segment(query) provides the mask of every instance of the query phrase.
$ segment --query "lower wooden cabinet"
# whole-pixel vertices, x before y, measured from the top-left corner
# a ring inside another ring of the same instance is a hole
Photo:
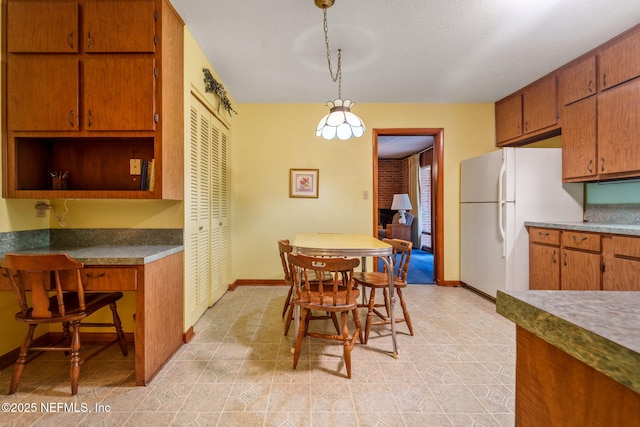
[[[608,290],[635,291],[640,290],[640,237],[599,233],[529,227],[529,268],[530,272],[529,287],[534,290]]]

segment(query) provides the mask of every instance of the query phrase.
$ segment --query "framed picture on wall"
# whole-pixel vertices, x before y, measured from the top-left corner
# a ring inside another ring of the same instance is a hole
[[[319,169],[290,169],[290,192],[289,197],[294,198],[318,198],[319,173]]]

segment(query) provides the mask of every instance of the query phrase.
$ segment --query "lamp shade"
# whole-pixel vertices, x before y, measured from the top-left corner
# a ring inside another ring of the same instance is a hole
[[[326,139],[332,139],[337,138],[341,140],[346,140],[352,137],[361,137],[364,133],[365,127],[361,119],[351,112],[350,109],[354,104],[351,100],[347,100],[335,99],[337,100],[327,102],[327,106],[330,110],[330,113],[323,117],[318,124],[316,131],[316,136],[320,136]]]
[[[408,194],[394,194],[391,209],[394,210],[410,210],[413,208],[412,207]]]

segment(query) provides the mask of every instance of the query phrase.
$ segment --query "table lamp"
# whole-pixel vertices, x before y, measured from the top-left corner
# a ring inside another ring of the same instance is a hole
[[[399,224],[406,224],[405,212],[412,209],[412,207],[408,194],[394,194],[391,209],[396,210],[400,213]]]

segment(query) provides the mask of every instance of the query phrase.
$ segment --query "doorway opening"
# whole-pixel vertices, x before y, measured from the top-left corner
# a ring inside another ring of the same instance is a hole
[[[373,129],[373,235],[378,237],[378,230],[381,220],[381,215],[379,178],[380,174],[379,167],[379,147],[387,137],[392,137],[394,147],[402,151],[403,137],[429,137],[432,142],[431,156],[420,156],[429,159],[430,165],[421,165],[420,171],[429,170],[430,174],[430,192],[430,210],[429,227],[422,227],[419,233],[426,229],[430,232],[429,236],[422,235],[420,246],[430,245],[433,256],[433,281],[438,285],[444,285],[444,246],[443,201],[443,159],[444,153],[442,128],[391,128],[387,129]],[[421,148],[406,155],[415,154],[425,150]],[[386,214],[382,209],[382,215]]]

